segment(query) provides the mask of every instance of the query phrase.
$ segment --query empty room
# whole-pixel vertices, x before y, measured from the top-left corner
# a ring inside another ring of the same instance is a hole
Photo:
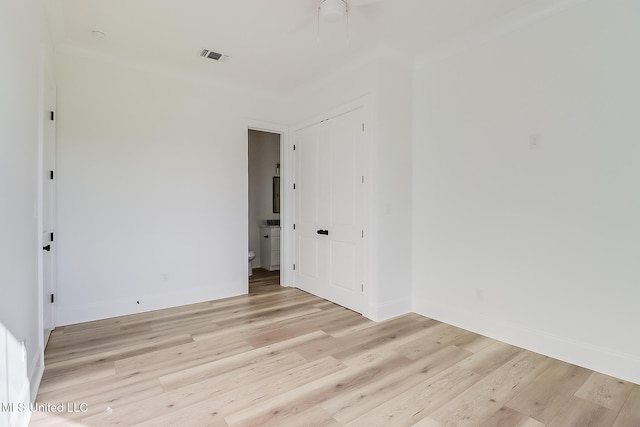
[[[0,165],[4,175],[0,188],[0,426],[267,426],[640,426],[640,140],[640,2],[634,0],[191,0],[0,0]]]

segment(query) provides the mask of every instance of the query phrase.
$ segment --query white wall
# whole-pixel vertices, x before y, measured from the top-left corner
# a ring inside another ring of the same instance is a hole
[[[300,124],[315,118],[320,118],[341,106],[363,97],[368,97],[368,122],[372,127],[369,131],[371,142],[371,174],[368,178],[370,183],[372,208],[368,236],[371,240],[371,255],[365,282],[366,308],[363,315],[375,320],[382,320],[409,312],[411,308],[411,126],[412,75],[408,66],[404,65],[401,58],[395,58],[382,48],[340,70],[314,87],[295,101],[294,123]]]
[[[254,251],[256,256],[252,263],[253,267],[260,267],[261,263],[260,245],[261,239],[259,225],[266,220],[280,219],[280,213],[273,213],[273,178],[276,174],[276,164],[280,162],[280,135],[272,133],[250,130],[248,143],[249,169],[248,174],[249,178],[249,219],[248,223],[249,231],[249,249]]]
[[[294,123],[316,117],[364,95],[371,95],[370,117],[372,141],[372,204],[371,233],[373,252],[367,290],[370,303],[366,315],[381,320],[410,310],[410,221],[410,186],[411,82],[407,67],[395,67],[378,59],[344,71],[336,78],[321,83],[284,108],[278,99],[252,97],[220,88],[211,88],[144,70],[59,52],[57,60],[59,81],[58,162],[58,325],[62,325],[246,293],[247,191],[247,118],[273,123]]]
[[[373,152],[374,191],[373,196],[374,231],[377,243],[374,248],[373,274],[372,281],[378,293],[373,319],[380,320],[407,313],[411,310],[412,260],[411,256],[412,238],[412,166],[411,155],[412,133],[412,75],[409,68],[398,63],[380,62],[379,67],[378,110],[378,139]]]
[[[415,70],[413,170],[413,264],[414,308],[417,312],[533,350],[639,383],[640,379],[640,341],[634,338],[639,334],[640,260],[640,84],[640,8],[635,0],[591,0],[553,16],[532,23],[496,39]]]
[[[30,380],[35,392],[42,370],[42,350],[39,316],[40,309],[38,261],[41,239],[38,232],[38,181],[39,143],[38,132],[41,119],[39,89],[42,80],[43,62],[49,60],[50,43],[41,2],[33,0],[0,0],[0,49],[2,56],[0,68],[0,161],[2,176],[0,183],[0,225],[2,232],[0,243],[0,377],[0,403],[29,401]],[[0,412],[0,425],[27,423],[28,413]],[[23,360],[22,343],[26,345],[26,356]]]
[[[58,157],[58,321],[61,325],[241,294],[247,291],[246,261],[247,252],[247,118],[276,122],[279,116],[277,102],[177,79],[148,71],[60,53],[58,57],[59,88]]]

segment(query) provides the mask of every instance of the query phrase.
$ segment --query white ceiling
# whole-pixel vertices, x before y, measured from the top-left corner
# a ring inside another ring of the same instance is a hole
[[[113,60],[146,64],[225,84],[232,84],[279,93],[291,93],[318,79],[325,73],[382,44],[392,47],[409,58],[460,34],[538,0],[389,0],[350,8],[347,41],[345,24],[321,24],[318,44],[317,0],[44,0],[56,49],[109,58]],[[230,55],[228,62],[220,63],[200,57],[201,50],[206,48]],[[92,30],[104,31],[106,38],[99,39],[92,35]]]

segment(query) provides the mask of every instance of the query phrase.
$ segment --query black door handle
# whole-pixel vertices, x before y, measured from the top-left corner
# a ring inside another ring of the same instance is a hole
[[[48,251],[52,250],[51,249],[51,245],[50,244],[45,246],[44,245],[43,250]]]
[[[317,234],[320,235],[328,235],[329,233],[329,231],[328,230],[324,230],[320,229],[321,230],[317,230]]]

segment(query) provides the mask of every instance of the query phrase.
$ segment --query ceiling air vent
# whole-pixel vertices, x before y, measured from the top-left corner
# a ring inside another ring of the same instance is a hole
[[[200,55],[203,57],[215,60],[216,61],[222,62],[226,60],[230,56],[215,52],[207,49],[203,49]]]

